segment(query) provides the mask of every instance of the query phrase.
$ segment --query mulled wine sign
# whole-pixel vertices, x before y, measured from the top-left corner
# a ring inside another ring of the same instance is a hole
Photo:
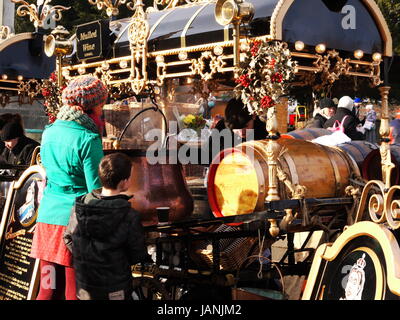
[[[45,184],[45,173],[43,168],[37,164],[28,168],[21,176],[18,180],[12,183],[8,192],[5,206],[0,226],[0,300],[29,300],[35,297],[38,285],[39,277],[39,260],[29,257],[35,228],[39,204]]]
[[[110,40],[110,31],[109,27],[105,21],[100,20],[77,26],[76,35],[77,44],[76,53],[78,60],[84,60],[104,57],[105,52],[109,46]]]

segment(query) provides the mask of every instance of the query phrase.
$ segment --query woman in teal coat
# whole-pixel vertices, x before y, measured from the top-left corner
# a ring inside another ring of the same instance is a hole
[[[32,245],[31,256],[40,259],[41,279],[40,290],[36,300],[64,299],[64,290],[66,300],[76,300],[75,277],[71,256],[63,241],[63,234],[69,221],[71,211],[76,197],[86,194],[97,188],[101,187],[98,175],[98,166],[103,155],[102,142],[99,129],[101,112],[108,96],[107,89],[99,79],[91,76],[80,76],[70,82],[62,94],[63,106],[60,110],[54,123],[47,126],[43,134],[40,155],[46,174],[47,181],[40,204],[36,227]],[[66,286],[60,286],[63,282]]]

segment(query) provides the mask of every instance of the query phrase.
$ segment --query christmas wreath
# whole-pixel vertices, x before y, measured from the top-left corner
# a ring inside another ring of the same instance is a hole
[[[56,120],[56,116],[62,104],[61,93],[65,86],[60,89],[57,83],[57,75],[53,72],[48,79],[43,80],[42,84],[42,88],[41,92],[44,99],[44,108],[47,115],[50,123],[54,122]]]
[[[236,80],[237,85],[235,88],[237,98],[241,98],[243,102],[251,114],[255,114],[265,121],[268,109],[275,106],[281,96],[286,94],[289,83],[294,79],[296,62],[291,59],[291,55],[286,43],[274,41],[267,42],[258,40],[251,43],[250,49],[241,65],[238,78]]]

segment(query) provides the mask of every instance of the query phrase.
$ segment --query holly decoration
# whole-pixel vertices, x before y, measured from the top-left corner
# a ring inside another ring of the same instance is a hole
[[[237,85],[235,88],[237,98],[241,98],[250,113],[259,116],[262,120],[266,121],[268,109],[275,106],[281,96],[286,94],[289,84],[294,78],[296,62],[291,59],[291,55],[286,43],[274,41],[263,41],[259,40],[251,43],[250,49],[247,54],[242,64],[236,81]]]
[[[48,79],[42,80],[42,95],[44,99],[44,105],[45,111],[49,119],[49,124],[55,121],[58,112],[62,104],[61,94],[65,86],[60,89],[57,84],[57,75],[53,72]]]

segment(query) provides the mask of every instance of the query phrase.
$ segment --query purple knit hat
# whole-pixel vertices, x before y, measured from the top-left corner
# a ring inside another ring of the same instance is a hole
[[[62,94],[62,99],[63,105],[74,106],[79,106],[87,113],[99,105],[105,105],[108,95],[107,87],[97,78],[93,76],[88,75],[84,75],[73,79],[63,91]]]

